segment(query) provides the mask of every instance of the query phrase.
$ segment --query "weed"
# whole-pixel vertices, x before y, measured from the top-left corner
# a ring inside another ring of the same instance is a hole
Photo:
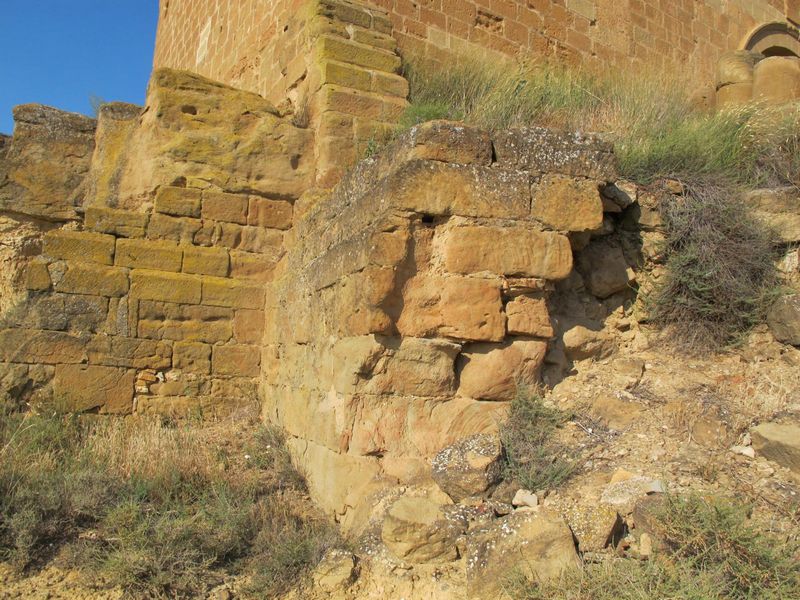
[[[540,395],[521,386],[512,402],[508,419],[501,429],[501,436],[507,459],[507,477],[515,480],[524,488],[532,490],[551,489],[558,486],[575,473],[577,467],[575,462],[566,458],[566,448],[555,441],[556,430],[567,420],[567,416],[560,411],[545,405]]]
[[[628,559],[611,559],[599,564],[586,564],[583,569],[566,572],[561,580],[538,584],[513,577],[509,584],[511,597],[529,600],[645,600],[652,598],[667,598],[685,600],[789,600],[800,598],[800,566],[797,543],[763,531],[749,521],[747,507],[719,498],[695,496],[667,497],[663,509],[656,514],[655,534],[664,542],[666,549],[647,561]]]

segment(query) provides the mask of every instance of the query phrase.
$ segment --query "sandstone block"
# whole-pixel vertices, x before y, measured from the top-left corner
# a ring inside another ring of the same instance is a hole
[[[185,244],[192,244],[196,236],[203,228],[203,224],[200,219],[181,217],[176,217],[164,214],[154,213],[150,219],[147,228],[147,237],[156,240],[168,240]]]
[[[91,295],[100,295],[110,297],[121,297],[128,293],[129,286],[127,269],[83,263],[72,262],[67,264],[67,270],[59,280],[53,277],[56,291],[68,293]],[[54,274],[51,268],[51,277]]]
[[[630,271],[622,249],[614,243],[600,239],[593,241],[584,249],[578,253],[576,264],[577,269],[583,277],[586,287],[591,294],[599,298],[606,298],[616,293],[628,289],[632,281],[632,271]]]
[[[758,454],[790,470],[794,473],[800,475],[800,426],[793,424],[763,423],[751,429],[753,447]]]
[[[225,343],[232,339],[232,327],[233,311],[227,308],[175,304],[164,302],[140,301],[139,306],[139,319],[137,331],[139,337],[156,340],[197,341],[208,343]]]
[[[33,291],[46,291],[50,289],[52,284],[47,264],[44,260],[31,260],[26,269],[26,289]]]
[[[753,96],[754,100],[771,104],[784,104],[800,99],[800,58],[792,56],[771,56],[760,61],[754,66],[753,89]]]
[[[212,369],[213,374],[218,375],[256,377],[260,374],[260,351],[258,347],[254,346],[213,346]]]
[[[717,88],[731,84],[752,83],[753,77],[753,71],[757,62],[764,58],[761,54],[745,50],[738,50],[724,53],[720,58],[717,64],[717,69],[716,84]]]
[[[411,160],[388,178],[383,188],[393,204],[399,208],[430,215],[452,215],[489,218],[524,218],[530,215],[530,188],[528,176],[520,171],[505,170],[479,165],[459,165],[427,160]]]
[[[466,347],[459,360],[461,370],[460,379],[459,394],[475,399],[509,401],[514,398],[520,385],[531,387],[538,383],[541,370],[547,350],[547,343],[542,341],[514,340],[501,345],[489,344],[473,344]]]
[[[546,300],[542,298],[533,298],[525,296],[520,296],[510,301],[506,306],[506,312],[508,320],[508,333],[512,335],[524,335],[543,338],[551,338],[554,333],[550,318]]]
[[[158,341],[130,337],[98,335],[93,337],[88,344],[86,350],[90,364],[114,367],[123,367],[137,369],[168,369],[172,363],[172,348],[170,344]]]
[[[750,103],[754,100],[753,95],[753,85],[751,81],[744,83],[738,83],[730,84],[720,87],[716,92],[715,102],[717,109],[736,108]]]
[[[796,346],[800,346],[800,294],[780,297],[774,304],[767,315],[767,321],[773,334],[778,341]]]
[[[441,489],[456,502],[468,497],[480,496],[500,481],[502,468],[502,447],[498,436],[490,434],[478,434],[463,439],[441,450],[432,460],[432,475],[434,480]]]
[[[578,568],[579,563],[571,531],[563,519],[546,511],[532,512],[521,512],[517,511],[470,535],[467,539],[466,559],[467,571],[467,599],[478,600],[501,598],[504,578],[508,575],[509,564],[521,570],[525,577],[533,582],[556,579],[569,569]]]
[[[315,567],[312,577],[314,587],[330,594],[344,590],[351,585],[358,575],[357,562],[355,555],[347,551],[335,548],[326,552],[319,564]]]
[[[155,208],[156,212],[179,217],[192,217],[199,218],[201,214],[202,201],[201,190],[192,188],[187,188],[168,186],[160,186],[156,194],[155,201]]]
[[[133,238],[144,237],[149,218],[148,214],[130,211],[89,206],[86,210],[86,227],[95,231],[122,237]]]
[[[11,138],[3,136],[0,151],[3,156],[0,179],[0,210],[30,215],[53,222],[60,222],[78,219],[73,198],[77,195],[89,169],[95,144],[95,121],[87,117],[36,104],[26,104],[14,107],[14,132]]]
[[[415,159],[432,160],[448,163],[481,165],[488,166],[492,161],[492,142],[488,132],[482,129],[446,121],[431,121],[413,127],[408,133],[404,134],[396,144],[400,148],[404,148],[409,160]]]
[[[172,367],[191,373],[204,374],[210,374],[211,370],[211,346],[207,344],[192,342],[176,342],[173,347]]]
[[[61,332],[17,329],[0,330],[0,357],[4,362],[53,364],[72,364],[84,362],[86,355],[85,349],[87,337],[75,335]]]
[[[251,226],[241,227],[241,236],[239,241],[236,245],[228,247],[237,249],[247,252],[274,255],[280,250],[283,244],[283,232],[280,230]]]
[[[241,194],[235,194],[205,191],[203,195],[201,217],[205,219],[235,223],[243,225],[247,224],[248,196]]]
[[[97,366],[75,365],[56,365],[53,387],[56,403],[64,403],[59,408],[71,412],[78,412],[99,409],[101,413],[126,414],[132,412],[134,388],[135,370]]]
[[[239,279],[249,279],[261,282],[265,282],[271,279],[275,266],[275,261],[268,256],[261,254],[234,251],[230,251],[230,276]]]
[[[584,360],[590,358],[605,358],[614,351],[614,344],[608,333],[603,330],[599,324],[575,324],[565,331],[563,335],[563,341],[567,357],[571,360]]]
[[[192,246],[184,248],[183,261],[183,272],[190,273],[226,277],[229,271],[229,265],[230,261],[227,249],[221,248],[207,248]]]
[[[602,181],[616,181],[616,161],[612,144],[595,136],[536,127],[525,127],[497,133],[493,138],[497,162],[501,165],[525,170],[535,173],[547,173],[590,178]]]
[[[623,521],[615,508],[609,505],[592,502],[593,503],[570,503],[559,510],[578,542],[578,548],[580,552],[600,552],[610,545],[621,539],[624,529]]]
[[[329,60],[324,60],[320,62],[320,70],[321,82],[325,84],[331,84],[366,91],[371,91],[372,87],[372,76],[370,72],[360,67],[341,62]]]
[[[319,60],[332,60],[356,65],[379,71],[396,72],[400,68],[401,62],[400,58],[397,54],[377,48],[331,36],[323,35],[317,41],[315,48]]]
[[[555,230],[579,232],[597,230],[603,224],[603,205],[599,190],[599,183],[593,180],[568,178],[563,176],[545,175],[532,189],[532,216],[546,226]]]
[[[557,233],[537,231],[531,228],[517,226],[507,227],[477,226],[453,227],[447,234],[444,249],[444,260],[446,269],[452,273],[467,274],[489,272],[501,275],[529,277],[541,277],[546,279],[557,280],[566,278],[573,268],[572,251],[568,237]]]
[[[404,496],[399,499],[389,508],[382,523],[381,538],[389,550],[399,559],[413,563],[438,563],[456,560],[458,556],[456,545],[457,538],[467,530],[466,518],[458,516],[455,512],[426,498]]]
[[[120,266],[141,269],[147,269],[163,271],[180,272],[184,252],[174,242],[153,240],[135,239],[118,239],[116,249],[115,265]]]
[[[104,265],[109,265],[113,264],[115,238],[113,236],[96,233],[61,230],[55,230],[45,234],[43,242],[43,254],[51,258],[77,261],[98,263]]]
[[[293,206],[290,202],[277,200],[273,200],[252,196],[249,201],[248,220],[249,225],[283,230],[290,229],[292,225]]]
[[[425,340],[406,337],[401,340],[384,340],[380,359],[368,372],[363,366],[361,376],[368,379],[363,391],[374,394],[399,394],[413,396],[449,396],[453,391],[455,380],[455,359],[460,351],[460,345],[438,340]],[[370,352],[371,360],[376,358],[375,349]]]
[[[403,308],[397,323],[397,328],[401,335],[409,337],[437,337],[481,341],[501,341],[506,335],[506,319],[503,313],[499,281],[493,280],[455,277],[417,276],[409,280],[403,290]]]
[[[769,226],[773,230],[781,243],[790,244],[800,242],[800,196],[795,188],[778,188],[774,189],[764,189],[751,191],[745,195],[745,201],[754,208],[754,215]]]
[[[259,344],[264,334],[264,322],[265,316],[263,311],[257,310],[245,310],[236,310],[233,322],[233,333],[237,342],[244,344]]]
[[[201,279],[197,276],[174,273],[167,273],[142,269],[133,271],[131,275],[131,296],[138,299],[190,304],[199,304],[201,300]]]
[[[202,291],[202,303],[208,305],[234,308],[255,309],[263,309],[265,298],[265,291],[262,285],[226,279],[210,278],[203,278]]]

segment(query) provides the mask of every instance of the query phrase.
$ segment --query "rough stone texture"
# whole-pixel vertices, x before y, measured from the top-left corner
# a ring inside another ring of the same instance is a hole
[[[800,196],[795,188],[778,188],[776,189],[760,189],[749,192],[745,197],[746,202],[753,207],[755,215],[770,227],[784,244],[790,244],[800,242]]]
[[[126,369],[96,366],[72,365],[58,365],[55,370],[53,388],[57,407],[66,411],[86,411],[98,409],[103,413],[123,414],[132,412],[135,371]]]
[[[51,221],[63,221],[77,219],[76,207],[83,204],[81,185],[88,171],[94,148],[95,121],[87,117],[36,104],[18,105],[14,110],[15,128],[13,136],[4,149],[4,155],[0,161],[0,210],[23,214]]]
[[[495,400],[508,401],[513,400],[519,386],[534,386],[538,383],[540,372],[547,350],[547,343],[542,341],[515,340],[499,346],[492,344],[473,344],[465,347],[461,359],[459,394],[481,400]]]
[[[432,465],[433,478],[441,489],[456,502],[468,497],[482,495],[500,480],[502,465],[502,448],[499,440],[495,435],[481,434],[471,436],[443,449],[433,458]]]
[[[546,226],[556,230],[567,231],[591,231],[599,228],[603,221],[603,207],[598,182],[590,180],[578,180],[567,177],[555,176],[545,176],[534,186],[532,196],[532,216]]]
[[[501,598],[504,577],[509,575],[509,565],[517,567],[525,577],[533,581],[554,579],[560,576],[566,569],[577,568],[579,563],[570,529],[560,517],[545,511],[533,512],[523,512],[517,511],[491,524],[484,529],[469,536],[466,549],[467,597],[476,600]]]
[[[791,345],[800,346],[800,294],[783,296],[776,301],[770,310],[767,316],[768,323],[773,334],[777,340]]]
[[[780,424],[776,423],[763,423],[750,430],[753,446],[758,454],[790,470],[800,476],[800,426],[793,423]]]
[[[456,544],[457,537],[466,531],[467,526],[466,519],[460,518],[454,514],[448,514],[446,508],[426,498],[405,496],[396,501],[387,512],[382,524],[381,537],[389,550],[399,559],[413,563],[449,562],[456,559],[458,555]]]

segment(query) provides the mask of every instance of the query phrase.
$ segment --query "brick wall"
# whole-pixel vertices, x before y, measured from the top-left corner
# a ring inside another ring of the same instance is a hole
[[[797,2],[789,0],[372,0],[372,4],[387,10],[394,29],[393,35],[404,53],[444,59],[451,53],[476,50],[506,54],[527,53],[598,66],[636,63],[686,67],[710,82],[717,58],[724,51],[740,48],[748,33],[761,24],[797,17]],[[155,65],[189,69],[278,100],[296,83],[297,72],[290,67],[302,46],[303,29],[307,18],[304,0],[162,0]]]

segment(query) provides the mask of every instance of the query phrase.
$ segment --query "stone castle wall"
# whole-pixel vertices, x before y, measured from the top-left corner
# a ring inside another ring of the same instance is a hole
[[[717,60],[724,52],[742,48],[747,36],[761,24],[799,18],[800,4],[795,0],[702,0],[382,0],[374,0],[371,4],[386,11],[392,34],[405,56],[427,56],[446,62],[453,53],[481,51],[512,55],[520,53],[605,67],[634,64],[689,69],[704,82],[711,82]],[[311,0],[163,0],[154,65],[188,69],[279,101],[297,76],[309,6],[317,4]]]
[[[257,402],[257,385],[261,371],[261,340],[264,324],[265,285],[282,254],[285,233],[292,225],[294,202],[312,181],[310,133],[277,116],[279,111],[259,96],[217,84],[188,73],[161,70],[152,75],[146,108],[117,104],[103,106],[97,121],[41,107],[22,107],[16,111],[17,127],[0,160],[0,216],[5,230],[25,233],[14,247],[11,234],[3,239],[12,250],[4,261],[3,303],[0,321],[0,391],[18,401],[72,411],[218,417]],[[48,166],[62,165],[58,178],[47,180]]]

